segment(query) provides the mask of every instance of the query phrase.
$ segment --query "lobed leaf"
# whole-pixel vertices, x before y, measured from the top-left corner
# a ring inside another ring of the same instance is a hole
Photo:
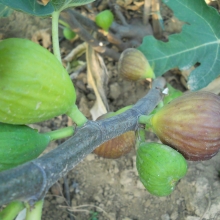
[[[55,10],[56,11],[67,8],[71,7],[75,7],[84,5],[92,2],[96,0],[51,0],[51,2]]]
[[[35,0],[16,0],[0,0],[0,3],[11,8],[15,10],[21,11],[32,15],[39,16],[47,16],[51,15],[54,10],[54,9],[51,3],[50,2],[45,6],[41,5]]]
[[[0,5],[0,17],[6,17],[10,16],[10,14],[14,11],[5,5],[1,4]]]
[[[201,64],[191,72],[188,81],[188,86],[190,90],[198,90],[206,86],[220,74],[219,68],[220,70],[220,28],[219,30],[220,17],[217,10],[207,5],[204,0],[163,0],[174,12],[175,16],[180,20],[186,22],[182,29],[182,32],[178,34],[174,34],[169,37],[169,42],[162,42],[150,36],[146,36],[138,49],[143,52],[152,66],[154,66],[155,75],[159,76],[172,68],[177,67],[180,69],[187,69],[197,63]]]
[[[15,10],[21,11],[35,16],[48,16],[52,14],[54,12],[52,11],[57,11],[62,10],[69,7],[74,7],[84,5],[92,2],[95,0],[52,0],[45,6],[38,3],[37,0],[12,0],[0,0],[0,4],[2,4],[11,8]],[[1,9],[0,12],[1,14]]]

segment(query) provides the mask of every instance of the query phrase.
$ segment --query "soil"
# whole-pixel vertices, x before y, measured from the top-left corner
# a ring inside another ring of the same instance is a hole
[[[93,154],[89,155],[79,164],[65,177],[59,180],[49,191],[45,199],[44,204],[42,220],[68,220],[72,214],[72,219],[79,220],[191,220],[220,220],[220,181],[219,177],[220,165],[220,153],[209,161],[199,162],[188,162],[188,171],[186,176],[180,180],[172,194],[166,197],[159,197],[153,196],[146,191],[139,179],[135,163],[136,157],[134,148],[130,153],[118,159],[104,159]],[[41,19],[20,13],[15,11],[9,18],[1,18],[0,29],[1,38],[18,37],[31,39],[39,42],[50,49],[50,19]],[[136,83],[124,81],[118,76],[117,69],[117,63],[110,59],[106,58],[105,61],[109,74],[109,82],[105,89],[110,111],[115,111],[125,106],[133,104],[139,99],[145,95],[149,89],[149,82],[145,81],[140,81]],[[91,120],[91,115],[90,110],[94,103],[96,98],[94,92],[89,88],[86,73],[84,69],[73,81],[77,91],[77,103],[81,111]],[[49,121],[32,126],[43,132],[56,129],[63,127],[72,125],[72,121],[65,116],[60,116]],[[174,74],[174,70],[165,74],[166,79],[175,87],[183,91],[186,90],[180,79],[182,76]],[[168,33],[179,32],[181,28],[181,22],[174,22],[175,24],[166,20]],[[61,44],[62,55],[68,54],[75,44],[64,40]],[[46,153],[59,145],[64,139],[50,144],[44,153]],[[147,135],[147,141],[158,141],[157,137],[153,134],[149,132]],[[169,13],[164,6],[163,17],[170,17]],[[70,199],[66,196],[66,189],[69,193]]]

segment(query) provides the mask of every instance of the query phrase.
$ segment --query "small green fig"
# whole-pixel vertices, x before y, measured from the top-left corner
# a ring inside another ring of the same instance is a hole
[[[63,34],[66,39],[68,40],[72,40],[76,35],[76,33],[72,31],[69,27],[65,27],[63,30]]]
[[[25,125],[15,125],[0,123],[0,171],[6,170],[14,167],[36,158],[41,154],[48,145],[50,141],[50,136],[46,134],[40,133],[35,129],[33,129]]]
[[[191,160],[207,160],[213,157],[219,151],[220,147],[220,97],[212,93],[203,91],[196,92],[188,92],[170,102],[157,111],[151,118],[150,121],[152,128],[154,132],[159,138],[161,142],[172,147],[176,149],[183,154],[186,159]]]
[[[101,157],[111,159],[115,159],[120,157],[130,152],[135,145],[135,132],[133,131],[129,131],[125,133],[102,144],[93,151],[95,154]],[[117,115],[117,112],[109,112],[99,117],[97,120],[105,119]]]
[[[158,196],[166,196],[170,194],[174,190],[175,186],[180,179],[184,177],[187,171],[187,164],[185,158],[179,153],[175,150],[165,145],[158,143],[152,143],[142,142],[138,147],[137,152],[136,165],[140,179],[143,184],[148,191],[152,194]]]
[[[105,10],[101,12],[97,15],[96,14],[95,21],[97,25],[98,26],[105,30],[105,31],[109,31],[108,30],[114,20],[114,16],[110,10]]]
[[[118,68],[119,75],[124,79],[130,81],[136,81],[142,79],[150,78],[154,78],[155,76],[153,71],[148,62],[146,58],[142,52],[134,48],[129,48],[125,50],[124,50],[121,55],[119,59]]]
[[[39,45],[29,40],[16,38],[11,38],[0,41],[0,94],[1,92],[0,101],[0,122],[12,124],[28,124],[45,121],[70,111],[75,104],[76,98],[75,90],[72,82],[66,70],[54,55]]]

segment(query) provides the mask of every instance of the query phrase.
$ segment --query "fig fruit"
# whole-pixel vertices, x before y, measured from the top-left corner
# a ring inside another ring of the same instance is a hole
[[[50,137],[46,134],[41,134],[36,130],[29,127],[25,125],[16,125],[0,123],[0,171],[6,170],[14,167],[24,163],[33,159],[39,156],[44,150],[50,142]]]
[[[136,81],[142,79],[150,78],[154,78],[155,76],[153,71],[148,62],[146,58],[142,52],[134,48],[129,48],[125,50],[124,50],[121,55],[119,59],[118,68],[119,75],[126,80],[131,81]]]
[[[101,12],[97,15],[96,15],[95,19],[96,25],[100,27],[106,31],[108,31],[109,28],[114,20],[114,16],[110,10],[105,10]]]
[[[152,194],[158,196],[166,196],[170,194],[174,190],[175,186],[180,179],[186,175],[187,169],[187,164],[185,158],[179,153],[175,150],[165,145],[158,143],[153,143],[142,142],[138,147],[136,161],[136,165],[140,179],[143,184],[148,191]]]
[[[39,45],[26,39],[22,39],[10,38],[12,39],[7,39],[0,42],[0,90],[1,94],[0,101],[0,122],[14,124],[27,124],[39,122],[47,120],[59,115],[64,114],[68,111],[75,105],[76,95],[74,87],[68,73],[54,55]]]
[[[76,35],[76,33],[72,31],[69,27],[65,27],[63,30],[63,34],[66,39],[68,40],[72,40]]]
[[[197,92],[188,92],[172,101],[160,109],[151,117],[150,121],[152,128],[154,132],[159,138],[161,142],[172,147],[176,149],[183,154],[186,159],[195,161],[200,160],[207,160],[211,158],[219,151],[220,145],[220,97],[212,93],[203,91],[199,91]]]
[[[95,154],[101,157],[111,159],[115,159],[120,157],[130,152],[135,145],[135,132],[133,131],[129,131],[125,133],[102,144],[93,151]],[[99,117],[97,120],[105,119],[114,116],[118,114],[114,112],[109,112]]]

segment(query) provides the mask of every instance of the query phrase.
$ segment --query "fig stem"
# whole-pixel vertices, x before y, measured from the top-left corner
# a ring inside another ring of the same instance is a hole
[[[78,125],[76,126],[81,126],[85,124],[88,120],[78,108],[77,105],[73,105],[73,106],[66,114]]]
[[[58,29],[59,19],[60,11],[54,11],[52,14],[52,35],[53,51],[54,55],[56,56],[58,60],[62,63],[60,52],[59,42],[59,38]]]
[[[34,207],[31,206],[27,203],[25,203],[27,211],[26,213],[26,217],[25,220],[41,220],[42,211],[43,205],[44,200],[41,200],[37,201],[34,205]]]
[[[153,69],[148,62],[147,58],[146,59],[147,64],[148,63],[148,67],[146,72],[144,73],[142,78],[144,79],[148,78],[155,79],[155,74],[153,70]]]
[[[14,201],[10,203],[6,206],[6,208],[1,212],[0,213],[0,219],[8,220],[12,220],[17,216],[19,212],[23,210],[25,207],[23,202],[18,201]]]
[[[137,150],[141,143],[145,142],[146,141],[145,138],[145,130],[141,127],[140,126],[136,132],[136,141],[135,146],[136,150]]]
[[[150,123],[150,120],[152,116],[151,114],[149,115],[141,115],[138,120],[139,123],[141,124],[145,124],[145,125]]]
[[[70,127],[67,127],[56,130],[44,133],[42,134],[48,135],[50,137],[50,141],[52,141],[68,137],[73,135],[75,128],[72,126],[68,126]]]

